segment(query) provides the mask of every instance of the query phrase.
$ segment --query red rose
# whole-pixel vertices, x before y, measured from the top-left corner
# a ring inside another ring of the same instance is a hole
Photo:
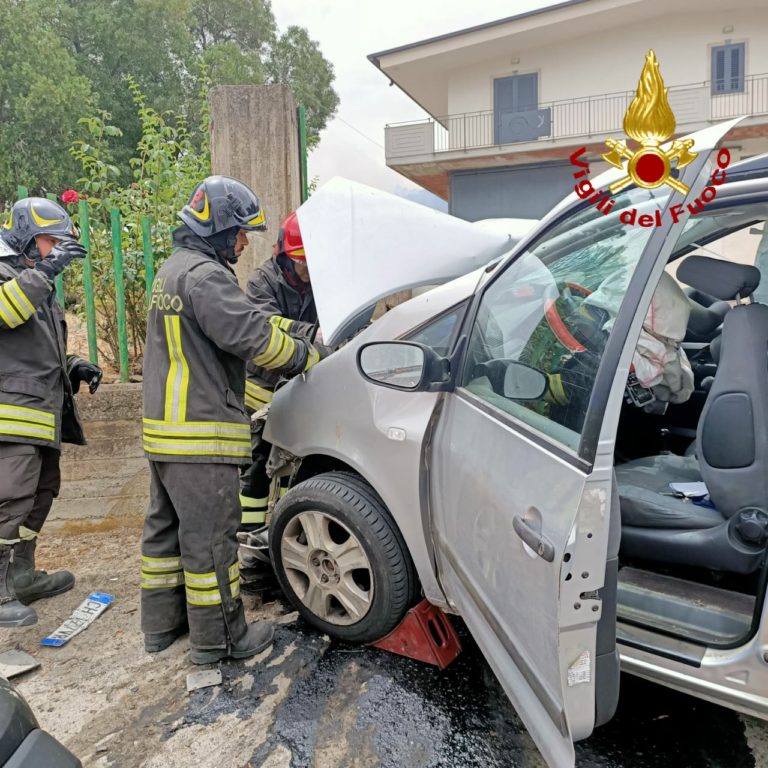
[[[68,189],[62,193],[61,198],[62,202],[67,203],[77,203],[80,199],[77,191],[72,189]]]

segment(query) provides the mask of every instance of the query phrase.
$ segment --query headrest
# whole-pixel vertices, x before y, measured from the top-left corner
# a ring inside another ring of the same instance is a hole
[[[718,259],[697,255],[690,256],[683,260],[677,271],[677,279],[688,285],[722,300],[730,300],[735,299],[737,295],[744,298],[751,295],[760,283],[760,272],[756,267],[749,265],[744,265]]]

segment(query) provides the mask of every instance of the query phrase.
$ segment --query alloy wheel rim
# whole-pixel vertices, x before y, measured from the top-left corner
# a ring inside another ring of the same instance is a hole
[[[294,592],[305,606],[316,616],[329,623],[341,626],[352,625],[362,620],[371,608],[374,594],[374,583],[372,566],[359,540],[349,528],[335,518],[321,511],[309,510],[297,514],[286,526],[280,544],[283,570]]]

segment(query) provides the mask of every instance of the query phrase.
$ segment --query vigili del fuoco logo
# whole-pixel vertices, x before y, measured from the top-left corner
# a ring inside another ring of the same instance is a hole
[[[596,190],[589,178],[589,163],[583,159],[587,151],[585,146],[570,154],[570,163],[578,169],[574,173],[576,194],[607,215],[615,204],[614,196],[632,184],[644,189],[655,189],[665,185],[684,196],[689,192],[688,186],[672,175],[673,169],[682,169],[697,157],[692,139],[675,139],[666,151],[660,146],[669,140],[675,131],[676,121],[668,100],[667,94],[654,51],[650,50],[647,55],[635,95],[625,114],[623,124],[625,134],[640,145],[638,149],[632,149],[626,140],[607,139],[605,143],[609,151],[601,157],[615,167],[626,170],[626,175],[610,185],[607,190]],[[679,220],[686,207],[693,216],[717,196],[717,187],[726,180],[726,171],[731,159],[729,149],[721,148],[717,156],[717,167],[713,173],[709,184],[693,202],[670,205],[669,214],[675,224]],[[639,215],[636,208],[628,208],[619,215],[623,224],[647,227],[662,226],[661,210]]]

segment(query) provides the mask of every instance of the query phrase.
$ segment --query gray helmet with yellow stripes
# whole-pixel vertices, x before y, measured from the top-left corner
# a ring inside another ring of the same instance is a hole
[[[178,216],[198,236],[207,238],[229,229],[235,228],[249,231],[258,230],[266,230],[266,219],[257,196],[247,185],[230,177],[217,175],[208,177],[199,184]]]
[[[70,217],[64,208],[54,201],[45,198],[29,197],[16,202],[11,210],[11,214],[2,231],[2,239],[14,250],[20,254],[26,254],[35,236],[43,234],[59,239],[71,239],[75,236],[73,224]]]

